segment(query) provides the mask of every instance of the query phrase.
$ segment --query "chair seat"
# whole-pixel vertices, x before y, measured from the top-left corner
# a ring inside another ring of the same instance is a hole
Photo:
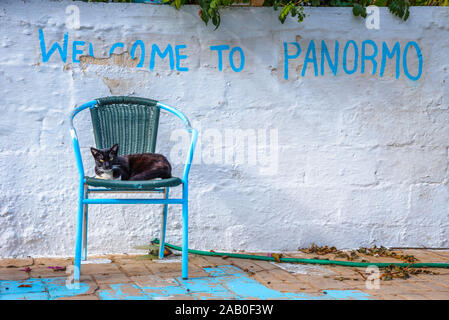
[[[157,188],[172,187],[182,184],[182,180],[176,177],[172,177],[167,179],[158,179],[137,181],[121,180],[112,180],[100,179],[93,177],[85,177],[86,184],[90,186],[98,187],[102,187],[111,189],[128,190],[153,190]]]

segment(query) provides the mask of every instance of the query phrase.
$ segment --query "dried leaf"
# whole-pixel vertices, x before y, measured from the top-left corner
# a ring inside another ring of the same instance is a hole
[[[275,260],[275,261],[279,263],[281,262],[280,259],[281,257],[282,259],[282,254],[272,253],[271,255]]]
[[[173,254],[173,253],[169,248],[165,247],[164,248],[164,257],[168,256]]]

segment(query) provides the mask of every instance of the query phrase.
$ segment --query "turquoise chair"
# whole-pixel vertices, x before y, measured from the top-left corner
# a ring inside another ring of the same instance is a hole
[[[189,120],[181,111],[157,101],[144,98],[115,96],[96,99],[84,104],[73,111],[70,120],[70,131],[79,174],[79,192],[76,243],[74,276],[74,280],[80,280],[82,248],[84,252],[83,260],[87,259],[88,204],[163,204],[163,209],[160,242],[159,258],[163,259],[164,251],[168,204],[178,204],[182,205],[183,234],[182,239],[182,279],[188,279],[188,178],[197,138],[197,131],[191,127]],[[107,180],[85,176],[83,164],[77,135],[73,123],[75,116],[86,108],[90,110],[96,147],[100,149],[109,147],[118,142],[120,155],[136,153],[154,153],[156,144],[160,113],[161,109],[169,112],[182,120],[186,129],[191,135],[191,141],[182,178],[173,177],[168,179],[137,181]],[[93,193],[118,193],[120,192],[148,192],[163,193],[163,199],[102,199],[89,197]],[[182,186],[182,198],[169,198],[169,188]]]

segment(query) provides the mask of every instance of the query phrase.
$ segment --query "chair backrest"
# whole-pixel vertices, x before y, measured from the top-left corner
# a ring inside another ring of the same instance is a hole
[[[155,151],[160,111],[155,100],[133,97],[127,97],[117,96],[97,99],[98,104],[94,107],[90,109],[95,141],[97,148],[101,149],[110,147],[117,143],[119,144],[119,155],[138,153],[154,153]]]

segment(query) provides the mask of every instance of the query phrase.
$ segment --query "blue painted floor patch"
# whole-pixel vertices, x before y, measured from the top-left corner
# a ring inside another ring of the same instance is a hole
[[[175,279],[174,283],[164,286],[140,286],[131,283],[121,284],[110,284],[108,289],[102,289],[97,291],[98,298],[105,300],[144,300],[167,299],[179,297],[189,297],[200,300],[211,299],[262,299],[301,300],[344,300],[351,299],[364,300],[373,298],[369,294],[356,290],[326,290],[316,295],[298,292],[281,292],[267,287],[250,277],[242,270],[232,265],[227,265],[214,268],[203,268],[210,276],[193,278],[184,281],[181,277]],[[15,281],[0,280],[0,300],[49,300],[80,295],[87,293],[91,287],[85,283],[81,283],[77,289],[66,286],[66,278],[60,278],[44,278]]]
[[[67,279],[63,277],[59,277],[57,278],[31,278],[27,280],[10,281],[8,280],[0,280],[0,300],[52,300],[63,297],[69,297],[84,294],[90,289],[88,284],[80,282],[78,288],[74,288],[66,285]]]

